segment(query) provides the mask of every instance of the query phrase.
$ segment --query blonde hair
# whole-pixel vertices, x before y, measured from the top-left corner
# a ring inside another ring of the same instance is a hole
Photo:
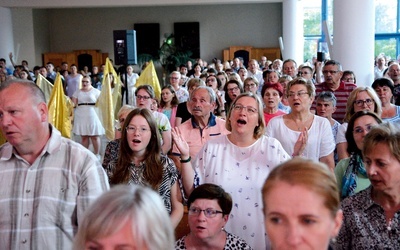
[[[344,122],[348,122],[353,114],[355,113],[354,106],[354,102],[356,101],[357,95],[361,92],[365,91],[372,98],[374,102],[374,108],[373,112],[377,114],[380,118],[381,117],[382,111],[382,107],[381,102],[375,91],[370,87],[365,87],[361,86],[354,89],[350,94],[347,100],[346,111]]]

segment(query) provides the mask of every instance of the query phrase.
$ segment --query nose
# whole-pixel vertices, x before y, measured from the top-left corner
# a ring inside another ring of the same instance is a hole
[[[295,246],[299,244],[301,240],[301,235],[300,231],[297,226],[293,225],[289,225],[286,227],[288,227],[286,231],[286,240],[289,246]]]
[[[3,131],[4,130],[3,128],[11,124],[11,120],[9,115],[8,117],[8,115],[4,113],[0,113],[0,127]]]

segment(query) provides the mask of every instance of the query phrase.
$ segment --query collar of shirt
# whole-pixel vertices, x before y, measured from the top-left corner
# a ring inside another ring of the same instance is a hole
[[[216,116],[214,114],[210,113],[210,117],[208,122],[207,127],[211,127],[216,125]],[[196,123],[194,118],[192,114],[191,121],[193,128],[197,128],[199,127],[197,123]]]

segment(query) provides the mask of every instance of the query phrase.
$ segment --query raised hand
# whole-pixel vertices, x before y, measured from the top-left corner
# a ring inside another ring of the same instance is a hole
[[[181,155],[182,160],[183,159],[187,159],[189,156],[189,147],[186,141],[183,137],[179,129],[179,128],[176,127],[171,130],[172,137],[175,144]]]

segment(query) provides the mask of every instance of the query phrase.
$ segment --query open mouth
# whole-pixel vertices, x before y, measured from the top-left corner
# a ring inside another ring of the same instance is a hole
[[[242,119],[238,119],[237,122],[239,124],[245,125],[248,123],[246,121]]]
[[[141,141],[137,139],[133,139],[132,142],[135,143],[141,143]]]

